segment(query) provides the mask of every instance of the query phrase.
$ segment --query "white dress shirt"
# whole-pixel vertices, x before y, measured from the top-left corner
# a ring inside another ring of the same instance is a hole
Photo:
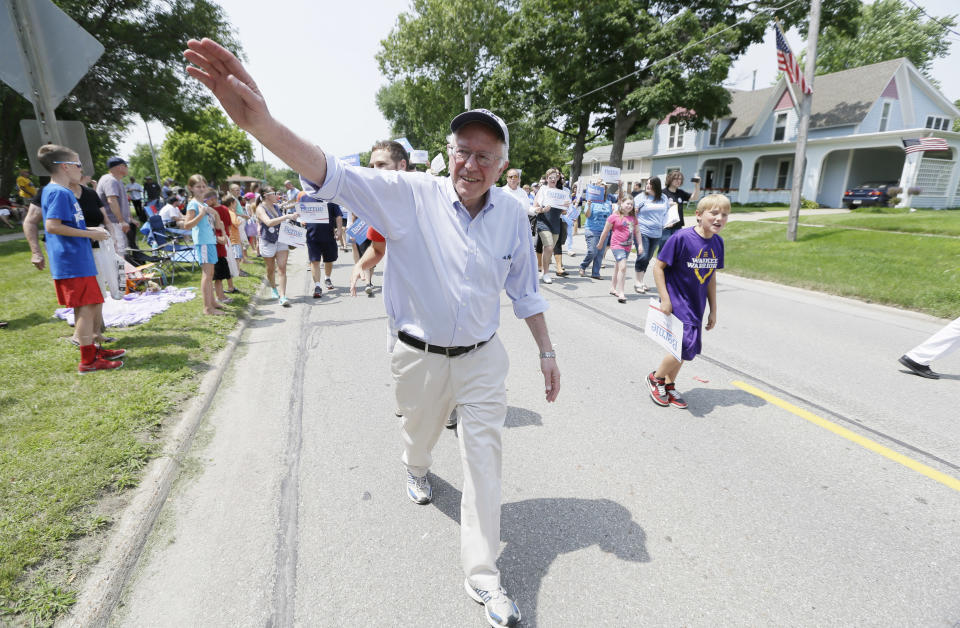
[[[351,166],[328,154],[326,179],[321,187],[301,177],[304,190],[312,196],[348,207],[388,240],[389,261],[385,270],[383,298],[393,331],[400,330],[437,346],[466,346],[490,339],[499,327],[500,291],[505,290],[519,319],[543,312],[549,307],[539,291],[537,267],[526,207],[497,187],[490,188],[483,208],[473,220],[461,202],[449,177],[439,178],[424,173],[391,171]]]

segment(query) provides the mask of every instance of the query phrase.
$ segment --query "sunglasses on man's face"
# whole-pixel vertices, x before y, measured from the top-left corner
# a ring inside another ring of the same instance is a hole
[[[82,168],[82,163],[78,161],[55,161],[52,163],[57,164],[64,164],[77,166],[78,168]]]

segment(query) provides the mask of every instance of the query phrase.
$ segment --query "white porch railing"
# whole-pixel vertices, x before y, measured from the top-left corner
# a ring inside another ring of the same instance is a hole
[[[759,189],[755,188],[750,190],[748,196],[741,202],[748,203],[789,203],[791,199],[791,189]]]

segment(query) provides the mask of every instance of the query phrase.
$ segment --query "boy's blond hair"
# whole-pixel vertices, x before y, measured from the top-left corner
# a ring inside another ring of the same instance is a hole
[[[709,210],[716,208],[720,208],[721,211],[729,212],[731,209],[731,204],[729,198],[722,194],[714,193],[701,198],[697,204],[695,212],[698,216]]]

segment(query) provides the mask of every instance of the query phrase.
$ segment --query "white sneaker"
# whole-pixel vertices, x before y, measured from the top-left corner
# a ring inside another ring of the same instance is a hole
[[[641,294],[646,293],[647,289],[646,285],[642,283],[635,283],[634,286],[635,292],[639,293]]]
[[[429,503],[432,499],[432,488],[426,476],[419,477],[414,475],[407,469],[407,493],[410,499],[415,503],[422,505]]]
[[[543,283],[547,284],[551,284],[554,282],[548,274],[543,274],[542,279]]]
[[[485,616],[490,626],[497,627],[515,627],[521,620],[521,614],[516,604],[507,595],[503,587],[499,587],[495,590],[489,591],[474,587],[467,578],[464,582],[465,590],[473,600],[484,605]]]

